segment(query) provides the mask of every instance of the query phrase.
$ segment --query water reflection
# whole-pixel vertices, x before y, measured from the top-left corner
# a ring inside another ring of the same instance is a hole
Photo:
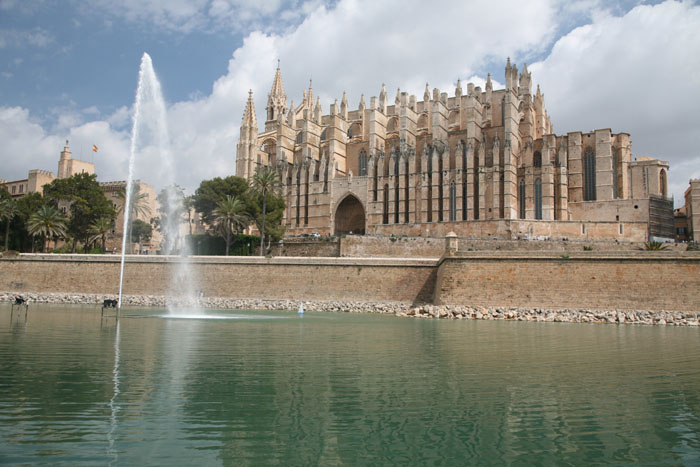
[[[114,437],[117,426],[117,414],[119,409],[115,402],[120,393],[119,386],[119,373],[120,351],[120,323],[118,317],[116,320],[116,328],[114,344],[114,364],[112,374],[113,387],[114,387],[112,399],[111,397],[109,404],[111,413],[110,416],[110,429],[108,435],[108,454],[113,457],[109,464],[111,465],[118,460],[118,454],[114,447],[115,437]]]
[[[666,463],[692,465],[700,462],[700,373],[694,359],[700,349],[697,329],[538,323],[450,322],[399,319],[384,316],[360,315],[275,313],[211,312],[212,319],[165,318],[162,312],[131,310],[118,321],[101,322],[92,309],[56,307],[32,313],[32,325],[19,334],[6,324],[0,327],[0,374],[8,376],[0,386],[0,452],[8,462],[55,462],[69,455],[77,463],[196,463],[200,465],[466,464],[483,463],[508,464]]]

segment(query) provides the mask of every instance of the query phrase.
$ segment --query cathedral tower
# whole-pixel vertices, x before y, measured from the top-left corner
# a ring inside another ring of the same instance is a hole
[[[242,177],[249,179],[255,171],[259,162],[257,159],[257,141],[258,129],[257,122],[252,94],[252,90],[250,90],[243,116],[240,131],[240,135],[237,147],[237,160],[236,175]]]

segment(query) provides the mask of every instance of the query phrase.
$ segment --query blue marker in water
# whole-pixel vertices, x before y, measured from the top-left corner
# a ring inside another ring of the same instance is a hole
[[[300,303],[299,307],[298,312],[299,315],[303,315],[304,314],[304,310],[303,303]]]

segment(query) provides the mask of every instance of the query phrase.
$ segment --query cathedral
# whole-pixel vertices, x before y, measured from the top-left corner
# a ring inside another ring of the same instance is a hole
[[[452,96],[426,85],[422,100],[399,89],[391,103],[385,85],[367,104],[363,95],[356,110],[350,110],[345,92],[324,116],[319,97],[315,101],[311,84],[299,105],[288,104],[279,65],[268,97],[264,130],[259,130],[251,90],[243,115],[237,149],[236,175],[249,179],[262,166],[272,167],[279,175],[286,204],[284,220],[287,236],[313,233],[341,235],[349,234],[442,236],[451,231],[464,238],[594,239],[626,241],[673,238],[673,203],[668,193],[668,162],[646,157],[632,158],[630,135],[605,129],[556,135],[539,86],[534,89],[526,64],[521,71],[508,60],[505,67],[505,89],[493,89],[490,74],[483,89],[469,82],[465,92],[458,80]]]

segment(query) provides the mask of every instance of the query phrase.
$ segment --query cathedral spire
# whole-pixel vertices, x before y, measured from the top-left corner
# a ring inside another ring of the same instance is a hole
[[[426,85],[423,98],[424,102],[426,102],[430,101],[430,94],[429,85],[427,82]]]
[[[257,121],[255,112],[254,103],[252,96],[253,93],[251,88],[249,91],[249,96],[244,111],[241,128],[251,128],[253,127],[257,129]]]
[[[340,106],[340,113],[341,117],[347,120],[348,116],[348,106],[346,93],[344,90]]]
[[[266,108],[267,114],[267,121],[270,122],[278,120],[280,116],[286,112],[287,108],[286,94],[284,90],[280,67],[278,62],[278,66],[275,73],[271,90],[268,96],[268,100]]]
[[[307,94],[307,98],[308,106],[309,110],[312,110],[314,104],[313,97],[312,83],[312,79],[310,77],[309,82],[309,86]]]
[[[379,109],[382,113],[386,113],[387,101],[387,96],[386,87],[384,83],[382,83],[381,92],[380,90],[379,99]]]

